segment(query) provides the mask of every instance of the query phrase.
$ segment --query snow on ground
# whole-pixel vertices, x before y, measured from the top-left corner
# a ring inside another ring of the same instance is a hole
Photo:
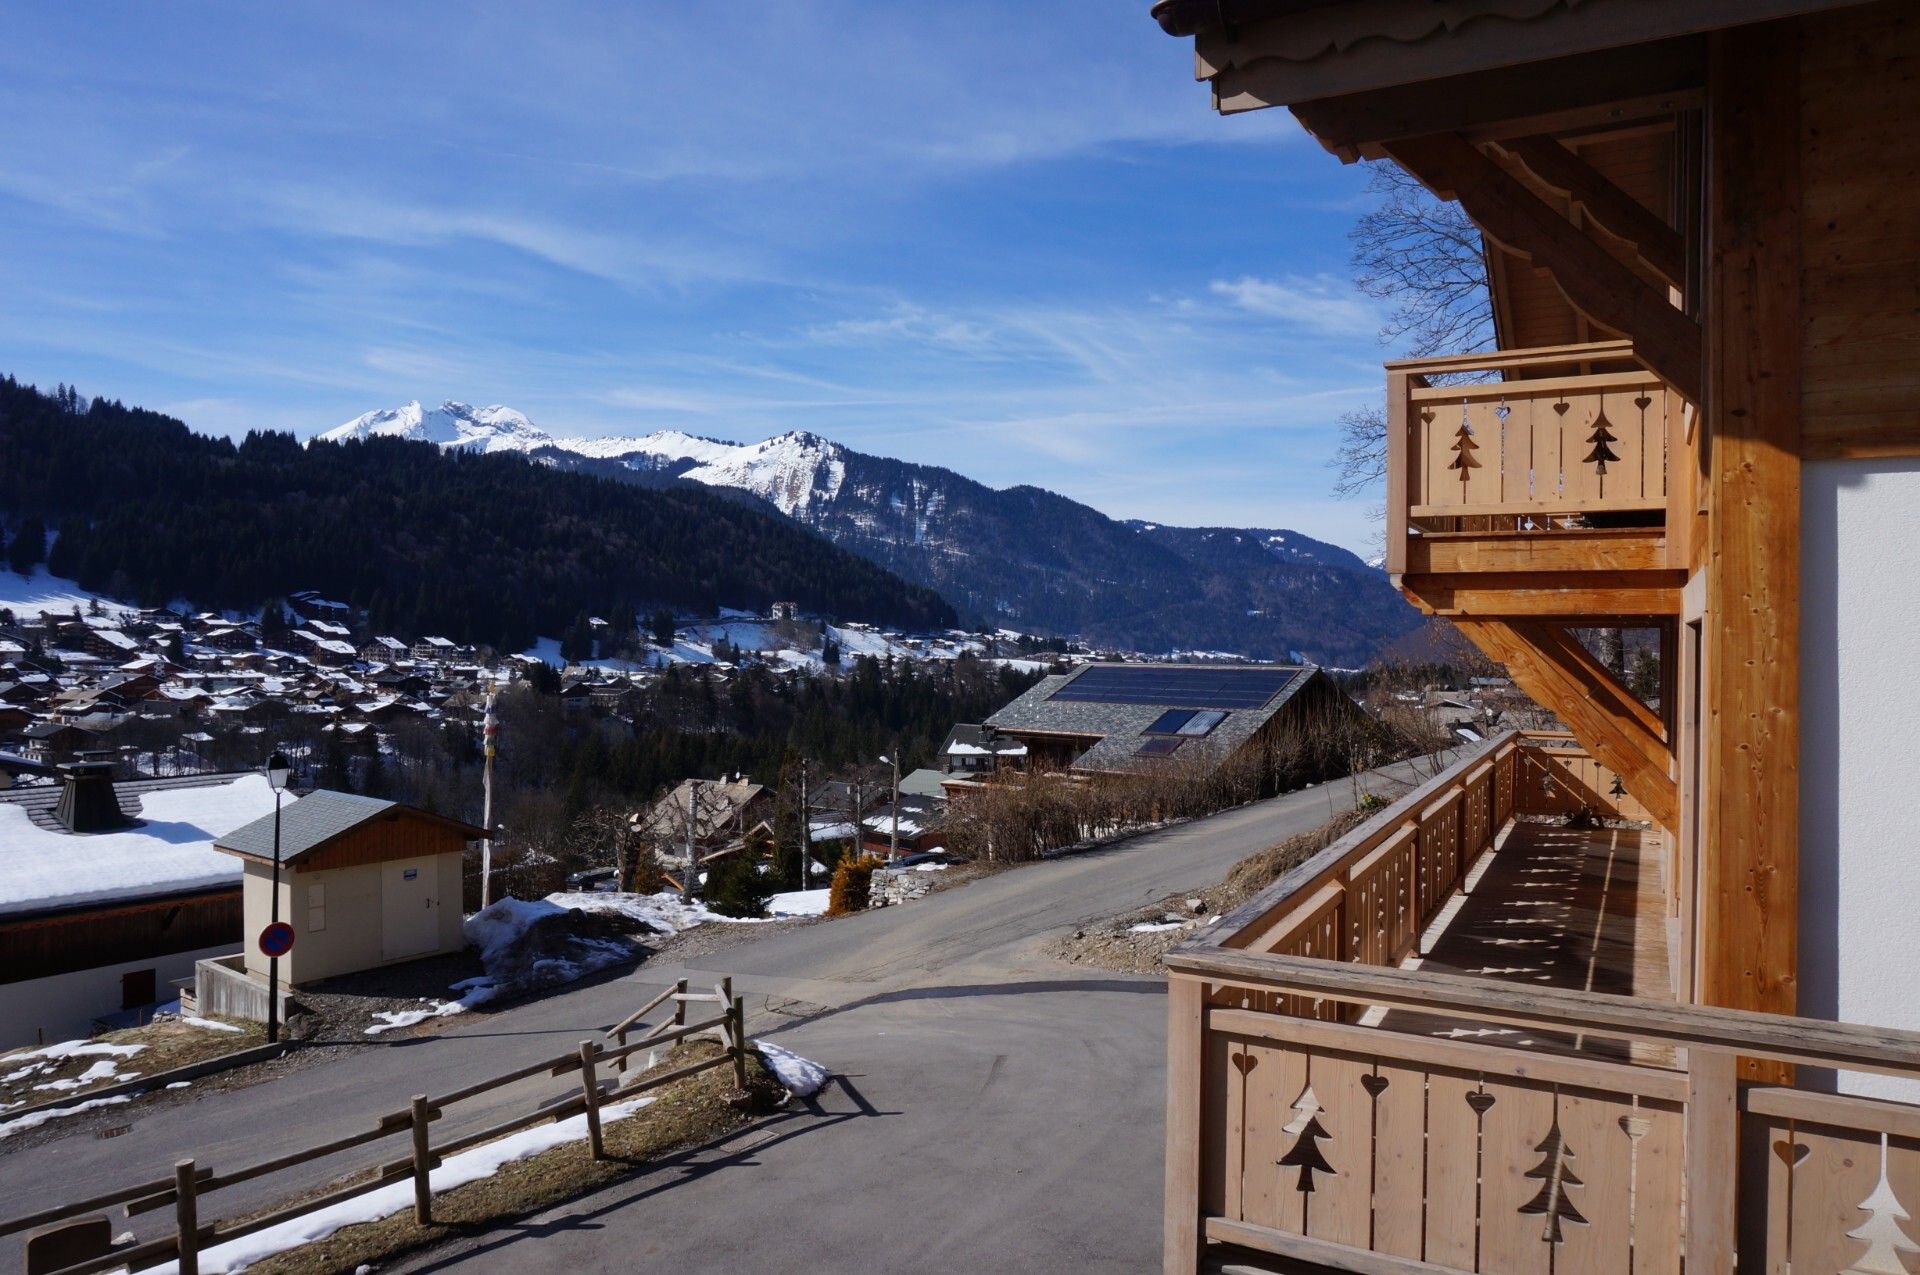
[[[828,887],[819,889],[779,893],[772,896],[768,906],[769,915],[774,918],[823,916],[829,905],[831,891]],[[730,920],[735,918],[720,918]]]
[[[189,1015],[182,1017],[181,1021],[188,1025],[200,1028],[230,1033],[240,1033],[243,1029],[236,1025]]]
[[[86,615],[96,601],[108,615],[121,615],[134,611],[131,607],[85,591],[74,581],[48,574],[43,564],[35,568],[30,578],[10,570],[0,569],[0,609],[10,609],[21,619],[51,613],[65,616],[77,611]]]
[[[0,1139],[37,1127],[51,1120],[82,1113],[86,1111],[129,1102],[138,1095],[128,1094],[87,1100],[68,1106],[32,1112],[7,1121],[0,1121]]]
[[[231,1275],[276,1254],[327,1238],[347,1226],[376,1221],[414,1206],[414,1188],[411,1179],[405,1179],[207,1250],[199,1254],[199,1269],[207,1275]],[[429,1174],[431,1189],[436,1195],[492,1176],[505,1166],[587,1137],[585,1113],[549,1125],[537,1126],[447,1158]],[[603,1126],[624,1119],[655,1101],[648,1096],[602,1107]],[[177,1263],[153,1268],[162,1272],[178,1272]]]
[[[1170,931],[1183,928],[1185,922],[1165,922],[1163,923],[1138,923],[1129,927],[1129,931],[1135,933],[1153,933]]]
[[[824,1066],[800,1056],[770,1041],[756,1039],[753,1044],[770,1070],[794,1096],[803,1098],[811,1096],[822,1087],[830,1074]]]
[[[469,1006],[462,1001],[443,1001],[423,997],[423,1002],[427,1007],[422,1009],[401,1011],[376,1011],[370,1016],[381,1021],[364,1029],[364,1034],[371,1036],[378,1035],[391,1030],[412,1026],[432,1018],[462,1012]],[[468,980],[472,982],[484,983],[491,989],[491,980]]]
[[[142,799],[142,823],[135,828],[80,837],[47,831],[33,824],[21,806],[0,804],[0,843],[8,852],[0,858],[0,914],[237,884],[241,876],[241,860],[212,850],[213,840],[273,810],[274,796],[264,775],[248,775],[226,784],[146,793]]]
[[[77,1076],[35,1084],[32,1089],[48,1091],[68,1091],[108,1084],[119,1083],[137,1078],[140,1072],[121,1073],[116,1062],[108,1058],[91,1064],[87,1069]]]

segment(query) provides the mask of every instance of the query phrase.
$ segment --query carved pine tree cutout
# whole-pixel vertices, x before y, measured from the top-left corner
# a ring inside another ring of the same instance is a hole
[[[1562,1221],[1585,1225],[1587,1221],[1568,1198],[1567,1191],[1585,1186],[1568,1164],[1576,1156],[1567,1146],[1559,1126],[1557,1114],[1544,1139],[1535,1149],[1543,1155],[1541,1162],[1522,1176],[1542,1182],[1539,1192],[1518,1210],[1521,1214],[1544,1216],[1547,1222],[1542,1237],[1544,1242],[1557,1245],[1563,1241]]]
[[[1597,465],[1596,472],[1599,477],[1606,477],[1608,463],[1618,463],[1621,459],[1609,445],[1618,440],[1612,431],[1603,406],[1596,416],[1593,430],[1586,441],[1592,446],[1584,462]]]
[[[1461,423],[1455,434],[1455,441],[1450,449],[1456,456],[1447,468],[1458,473],[1463,487],[1468,483],[1472,469],[1481,467],[1481,463],[1473,455],[1479,448],[1468,422],[1464,408]]]
[[[1883,1133],[1880,1138],[1880,1173],[1875,1189],[1856,1207],[1867,1216],[1858,1227],[1847,1233],[1849,1238],[1867,1243],[1868,1249],[1844,1271],[1841,1275],[1907,1275],[1908,1267],[1904,1257],[1920,1255],[1900,1225],[1910,1220],[1891,1184],[1888,1172],[1888,1153],[1887,1136]]]
[[[1335,1170],[1325,1156],[1319,1143],[1330,1140],[1331,1136],[1321,1124],[1319,1118],[1322,1108],[1309,1085],[1293,1106],[1296,1118],[1283,1127],[1283,1132],[1295,1134],[1296,1140],[1292,1148],[1276,1162],[1280,1166],[1298,1168],[1297,1189],[1304,1194],[1315,1191],[1315,1174],[1333,1174]]]

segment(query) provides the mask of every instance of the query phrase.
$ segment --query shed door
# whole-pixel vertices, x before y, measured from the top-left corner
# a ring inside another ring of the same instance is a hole
[[[394,961],[431,952],[438,947],[440,901],[437,897],[434,860],[428,857],[382,863],[382,961]]]

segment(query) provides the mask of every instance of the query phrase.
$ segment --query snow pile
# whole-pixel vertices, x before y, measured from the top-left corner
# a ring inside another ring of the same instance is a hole
[[[538,902],[505,897],[466,919],[462,930],[467,941],[478,948],[486,976],[459,984],[453,989],[463,993],[455,1008],[442,1007],[413,1021],[477,1006],[510,994],[520,994],[572,982],[597,971],[633,959],[638,953],[637,943],[629,936],[636,931],[657,932],[660,928],[647,917],[611,909],[588,910],[575,902],[608,896],[560,894]]]
[[[1149,923],[1138,923],[1129,927],[1129,932],[1136,933],[1156,933],[1182,929],[1186,922],[1177,922]]]
[[[776,893],[769,902],[768,909],[769,916],[775,919],[799,917],[815,917],[824,915],[828,909],[831,892],[830,887],[811,890]],[[737,918],[723,918],[731,921]]]
[[[119,1083],[137,1078],[140,1072],[121,1073],[116,1062],[111,1059],[104,1059],[93,1063],[76,1076],[34,1084],[32,1089],[48,1091],[69,1091],[109,1084]]]
[[[414,1188],[411,1179],[405,1179],[207,1250],[199,1254],[199,1269],[209,1275],[221,1275],[241,1271],[274,1255],[327,1238],[347,1226],[376,1221],[414,1206]],[[436,1195],[492,1176],[505,1166],[587,1137],[586,1115],[582,1114],[552,1124],[531,1128],[451,1157],[429,1173],[431,1188]],[[651,1096],[602,1107],[603,1126],[625,1118],[655,1101]],[[177,1263],[152,1269],[176,1273]]]
[[[803,1098],[811,1096],[823,1086],[830,1074],[825,1067],[766,1040],[755,1040],[753,1044],[768,1067],[793,1096]]]
[[[188,1025],[204,1029],[237,1034],[244,1030],[236,1025],[189,1015],[183,1017],[181,1021]]]
[[[462,1012],[469,1006],[462,1001],[445,1001],[423,998],[424,1009],[399,1011],[376,1011],[370,1016],[381,1021],[364,1029],[366,1035],[378,1035],[391,1030],[413,1026],[428,1019]],[[455,991],[470,985],[483,985],[490,989],[492,985],[489,979],[475,979],[456,986]]]

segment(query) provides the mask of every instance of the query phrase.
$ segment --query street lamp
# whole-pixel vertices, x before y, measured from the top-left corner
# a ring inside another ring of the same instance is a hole
[[[279,896],[281,865],[281,810],[282,798],[292,773],[292,763],[283,752],[275,750],[266,763],[266,775],[275,799],[273,843],[273,867],[271,897],[271,923],[279,923]],[[269,956],[269,983],[267,1043],[277,1043],[279,1031],[278,976],[279,956]]]
[[[897,861],[898,857],[899,823],[900,815],[900,774],[898,761],[883,754],[878,759],[880,763],[890,765],[892,769],[892,801],[890,817],[889,862]],[[897,747],[894,754],[897,758]]]

